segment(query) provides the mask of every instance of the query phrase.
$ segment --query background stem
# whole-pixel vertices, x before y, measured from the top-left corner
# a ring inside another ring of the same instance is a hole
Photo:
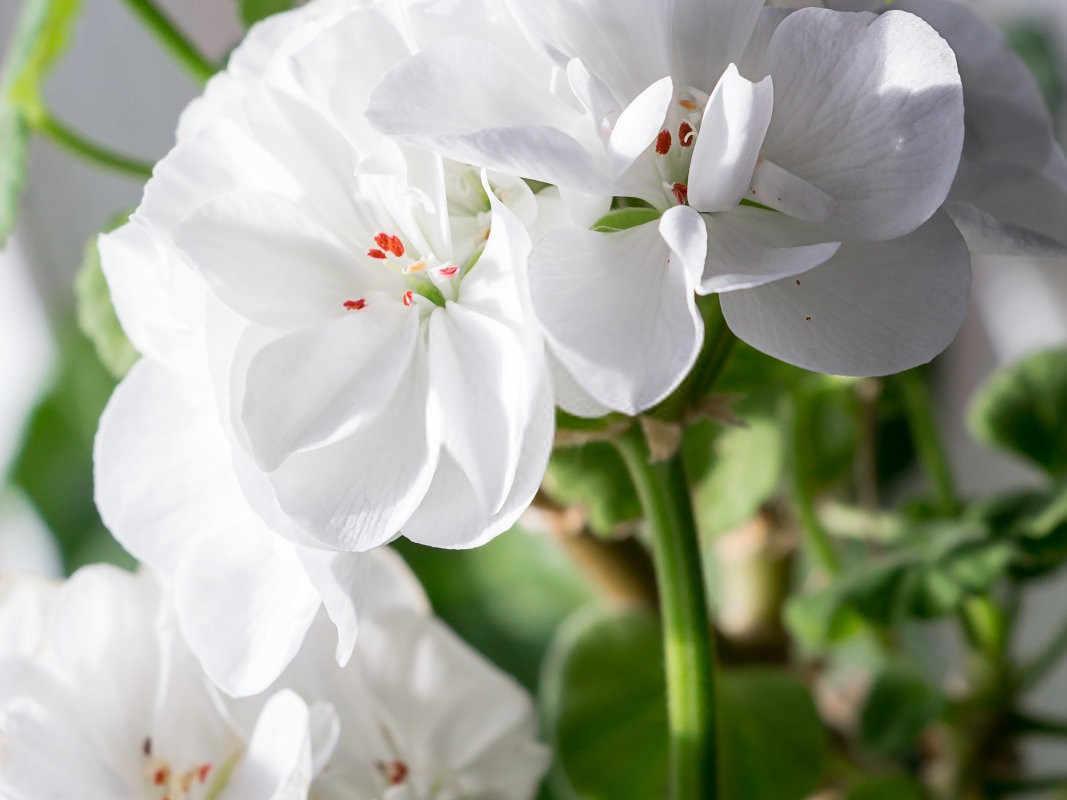
[[[204,83],[218,71],[218,67],[203,55],[200,51],[151,0],[126,0],[127,4],[143,23],[171,53],[199,82]]]
[[[706,604],[698,536],[684,467],[680,454],[657,464],[650,463],[648,447],[636,425],[616,443],[634,481],[651,537],[663,619],[670,744],[670,797],[674,800],[713,800],[717,797],[716,730],[712,633]]]
[[[78,132],[46,113],[38,116],[32,121],[33,129],[62,147],[84,159],[102,167],[142,179],[151,178],[153,168],[151,164],[113,151],[86,138]]]
[[[920,461],[933,485],[940,511],[949,517],[959,512],[960,505],[949,462],[939,435],[933,412],[929,389],[923,376],[917,369],[899,374],[898,379],[903,392],[907,419]]]

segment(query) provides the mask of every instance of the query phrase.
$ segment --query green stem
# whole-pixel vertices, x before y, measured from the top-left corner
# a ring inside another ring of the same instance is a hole
[[[947,516],[954,516],[960,511],[960,504],[950,466],[935,421],[929,389],[922,374],[916,369],[899,374],[898,379],[904,395],[905,409],[912,436],[925,471],[932,482],[941,512]]]
[[[79,133],[50,115],[46,113],[32,120],[33,129],[69,151],[94,164],[138,178],[146,179],[152,176],[152,164],[113,151],[86,138]]]
[[[218,71],[218,67],[203,55],[200,51],[151,0],[126,0],[127,4],[143,23],[185,68],[200,82],[204,83]]]
[[[660,463],[650,463],[648,447],[637,426],[615,441],[636,487],[650,532],[663,620],[670,744],[670,799],[675,800],[714,800],[717,796],[715,688],[712,633],[705,595],[698,537],[685,470],[680,454]]]
[[[808,409],[809,401],[803,390],[794,394],[790,427],[793,462],[791,469],[791,478],[793,499],[799,523],[804,537],[805,549],[817,568],[829,576],[839,574],[841,567],[840,559],[828,532],[819,518],[816,510],[814,492],[800,456],[810,448],[805,437],[810,428]]]
[[[1053,636],[1035,658],[1021,669],[1020,678],[1020,688],[1025,691],[1035,687],[1056,668],[1067,652],[1067,621]]]
[[[1067,738],[1067,719],[1056,719],[1031,715],[1024,712],[1013,712],[1006,717],[1005,722],[1015,733],[1022,735],[1028,735],[1045,736],[1059,738]]]

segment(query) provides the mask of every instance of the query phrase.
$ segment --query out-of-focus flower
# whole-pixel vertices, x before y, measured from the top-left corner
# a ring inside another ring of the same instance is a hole
[[[344,669],[333,661],[332,626],[322,615],[290,668],[278,683],[261,697],[231,700],[214,689],[182,641],[160,589],[147,572],[134,576],[110,567],[86,567],[64,584],[45,584],[27,579],[0,581],[0,675],[0,733],[5,739],[4,759],[0,763],[0,793],[15,800],[76,796],[88,800],[301,800],[311,797],[342,800],[463,800],[474,797],[526,800],[533,796],[548,761],[545,749],[537,743],[532,702],[523,690],[481,658],[429,615],[419,587],[399,561],[392,561],[392,584],[405,600],[381,616],[371,616],[357,657]]]
[[[657,403],[680,383],[696,358],[704,332],[693,294],[720,292],[727,321],[739,336],[779,358],[819,371],[859,375],[895,372],[927,361],[947,346],[962,323],[969,283],[968,254],[952,224],[937,215],[956,173],[963,137],[962,91],[953,52],[932,28],[910,13],[846,14],[820,9],[763,13],[759,0],[623,4],[586,0],[513,5],[518,21],[544,51],[542,68],[521,76],[494,41],[456,37],[428,47],[391,72],[372,98],[370,116],[384,131],[448,155],[557,184],[571,225],[547,231],[535,246],[529,273],[533,303],[566,376],[560,385],[561,403],[578,414],[611,408],[634,414]],[[642,200],[625,231],[605,232],[588,229],[615,196]],[[572,380],[588,396],[568,396]],[[466,87],[458,96],[442,90],[457,83]]]
[[[358,605],[375,603],[375,577],[357,555],[403,535],[440,547],[473,547],[510,528],[536,492],[552,445],[553,406],[540,337],[522,287],[535,201],[527,184],[402,148],[373,130],[362,115],[370,91],[389,67],[410,54],[413,35],[432,35],[446,20],[412,7],[402,30],[392,18],[397,4],[326,1],[269,20],[253,29],[224,72],[183,115],[176,148],[160,163],[130,224],[101,240],[102,262],[120,320],[144,359],[121,384],[102,421],[96,449],[97,500],[105,521],[121,542],[175,585],[178,617],[193,649],[218,683],[235,694],[261,691],[286,666],[323,602],[340,631],[339,659],[352,653]],[[229,624],[220,627],[208,609],[225,609]]]

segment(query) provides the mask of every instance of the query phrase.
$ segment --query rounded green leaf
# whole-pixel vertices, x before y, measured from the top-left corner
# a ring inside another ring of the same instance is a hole
[[[1005,450],[1031,462],[1054,476],[1067,475],[1067,348],[1057,348],[1036,353],[994,374],[974,397],[969,413],[970,428],[977,438],[990,446]]]
[[[860,740],[866,748],[878,754],[890,756],[906,756],[914,746],[921,732],[942,714],[945,704],[943,696],[914,671],[901,667],[889,667],[877,675],[863,706],[860,719]]]

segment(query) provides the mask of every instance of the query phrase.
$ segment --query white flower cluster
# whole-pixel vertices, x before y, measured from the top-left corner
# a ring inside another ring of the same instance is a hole
[[[767,4],[760,0],[316,0],[257,25],[180,121],[175,149],[159,164],[130,223],[99,242],[118,318],[143,358],[121,384],[101,422],[96,449],[97,501],[105,521],[121,542],[163,581],[165,626],[126,608],[159,606],[148,580],[82,575],[59,594],[91,594],[55,616],[67,664],[32,657],[26,700],[1,712],[22,743],[50,743],[36,755],[19,744],[0,781],[15,798],[69,795],[20,791],[19,781],[61,758],[85,769],[78,797],[305,797],[311,781],[320,797],[390,798],[528,797],[544,765],[528,726],[526,702],[477,663],[414,603],[379,549],[400,535],[435,548],[474,548],[511,527],[535,496],[552,448],[556,405],[579,416],[643,412],[673,393],[693,367],[705,335],[696,297],[715,293],[734,334],[769,355],[813,370],[850,375],[883,375],[927,362],[952,342],[968,308],[969,248],[1045,251],[1067,247],[1067,166],[1032,78],[993,30],[952,0],[836,0]],[[100,672],[92,706],[73,728],[63,711],[75,668]],[[223,793],[154,793],[153,786],[196,784],[229,774]],[[455,710],[468,694],[500,711],[483,719]],[[198,667],[228,695],[261,698],[230,702],[201,684]],[[492,794],[497,773],[532,777]],[[324,639],[340,667],[321,663]]]

